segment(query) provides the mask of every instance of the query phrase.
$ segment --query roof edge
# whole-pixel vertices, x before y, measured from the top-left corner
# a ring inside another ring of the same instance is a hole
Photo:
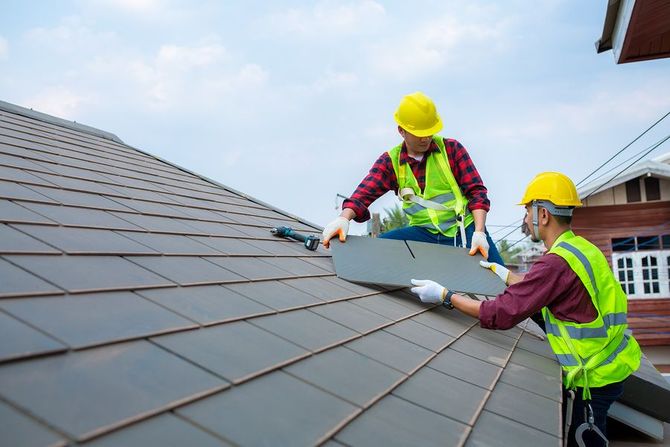
[[[597,53],[601,53],[612,49],[613,45],[612,38],[620,5],[620,0],[609,0],[606,11],[606,15],[601,38],[595,42]]]
[[[60,118],[7,102],[0,100],[0,110],[24,116],[44,122],[56,125],[81,132],[125,145],[125,144],[119,137],[112,133],[108,132],[86,125]]]
[[[632,169],[624,173],[616,174],[603,178],[599,178],[577,189],[581,199],[589,195],[593,192],[607,185],[607,187],[601,191],[612,188],[629,180],[645,175],[655,175],[662,178],[666,178],[670,179],[670,165],[653,160],[645,160],[645,161],[633,166]]]

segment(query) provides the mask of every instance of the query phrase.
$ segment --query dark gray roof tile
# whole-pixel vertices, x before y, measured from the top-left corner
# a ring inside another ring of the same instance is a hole
[[[155,287],[165,285],[173,285],[173,283],[137,265],[120,257],[112,256],[67,256],[11,255],[4,258],[42,277],[70,292],[80,292],[104,289],[127,289],[145,287]]]
[[[89,193],[101,194],[118,195],[119,193],[111,187],[104,185],[104,184],[86,180],[43,173],[34,173],[34,175],[47,182],[49,186],[54,185],[63,188],[78,191],[91,192]]]
[[[340,399],[286,374],[279,371],[240,386],[179,409],[178,413],[213,432],[221,435],[239,445],[313,445],[318,443],[326,433],[330,431],[356,411],[356,407]]]
[[[527,333],[524,333],[520,338],[517,346],[525,350],[545,357],[551,360],[556,360],[556,356],[551,349],[547,340],[541,340],[534,336]]]
[[[522,423],[528,426],[542,431],[550,435],[558,437],[562,431],[560,424],[560,418],[556,417],[561,408],[560,403],[502,382],[498,382],[485,406],[485,409],[492,412],[505,417]]]
[[[430,368],[423,368],[396,389],[393,394],[417,405],[468,425],[472,425],[476,420],[482,400],[484,400],[488,392],[484,389],[454,377],[442,373]]]
[[[8,446],[65,446],[67,442],[64,438],[51,430],[3,402],[0,400],[0,433],[2,433],[2,444]]]
[[[444,373],[487,389],[493,389],[494,385],[497,381],[502,368],[452,349],[447,349],[436,356],[428,365],[430,367]]]
[[[135,256],[125,258],[180,285],[184,285],[204,283],[225,282],[244,280],[241,276],[229,270],[222,268],[215,264],[199,257],[185,256],[164,256],[160,257],[154,256]]]
[[[311,304],[323,303],[320,299],[282,283],[273,281],[272,283],[262,282],[257,282],[233,284],[226,285],[227,288],[252,299],[270,308],[278,310],[285,310],[291,308],[300,307]]]
[[[175,405],[182,401],[224,388],[226,382],[146,341],[138,341],[44,358],[9,364],[0,369],[0,395],[18,406],[78,440],[84,440],[143,415],[147,415]]]
[[[286,257],[270,257],[262,259],[266,262],[290,273],[296,276],[325,275],[328,274],[332,275],[332,273],[298,258]]]
[[[4,166],[0,166],[0,179],[4,181],[17,182],[22,183],[54,186],[55,184],[40,177],[41,173],[30,173],[21,169]]]
[[[301,290],[325,301],[330,301],[355,296],[350,290],[346,289],[327,281],[328,277],[315,277],[313,278],[303,278],[282,280],[282,282],[295,288]]]
[[[153,342],[178,355],[232,382],[240,381],[246,377],[309,354],[305,349],[271,334],[244,321],[240,321],[193,331],[161,336],[152,339]]]
[[[418,311],[410,309],[394,300],[387,294],[379,294],[362,298],[356,300],[356,304],[367,309],[393,320],[404,318],[416,313]]]
[[[455,338],[453,337],[412,320],[408,319],[387,327],[384,330],[404,339],[412,342],[432,351],[439,351]]]
[[[277,256],[296,256],[308,254],[308,251],[301,242],[293,241],[278,239],[279,240],[247,240],[248,243],[264,251]],[[268,230],[262,237],[272,237]],[[247,228],[240,228],[241,231],[247,232]]]
[[[243,240],[230,237],[218,237],[196,236],[188,236],[192,239],[211,247],[220,253],[231,255],[240,256],[268,255],[269,253],[248,243]]]
[[[8,225],[0,224],[0,253],[6,254],[9,253],[32,253],[59,254],[62,252],[54,248]]]
[[[512,355],[510,362],[536,370],[545,374],[558,376],[561,374],[560,370],[560,366],[555,358],[551,359],[531,352],[524,349],[516,349]]]
[[[205,258],[210,261],[250,280],[275,279],[287,278],[295,276],[285,271],[265,262],[261,259],[253,257],[234,257],[211,257]]]
[[[133,232],[128,232],[124,231],[118,233],[129,239],[149,248],[148,252],[167,254],[193,255],[197,256],[206,255],[218,254],[218,251],[187,236],[183,235],[172,235],[155,233]]]
[[[350,301],[342,301],[321,306],[315,306],[309,310],[356,331],[360,333],[365,333],[376,329],[391,322],[391,320],[357,305],[355,299]]]
[[[274,313],[274,310],[219,285],[212,285],[208,286],[197,286],[155,289],[142,290],[137,293],[175,312],[201,324],[205,325],[262,314]]]
[[[460,445],[466,438],[468,431],[466,425],[440,415],[399,398],[391,395],[387,397],[360,416],[336,435],[336,439],[347,445],[364,446],[407,446],[411,445],[430,446]]]
[[[21,200],[36,201],[50,203],[56,203],[55,201],[43,195],[38,193],[26,186],[12,182],[0,180],[0,198]]]
[[[476,338],[466,335],[461,337],[452,344],[451,348],[463,353],[499,366],[504,366],[506,363],[511,351],[494,345],[491,345]]]
[[[512,363],[508,363],[500,379],[501,381],[554,400],[561,402],[562,396],[562,381],[560,376],[555,373],[546,374],[524,366]]]
[[[90,447],[141,447],[150,446],[173,447],[193,446],[202,447],[217,447],[233,445],[197,427],[191,423],[170,413],[166,413],[94,440],[85,446]]]
[[[236,235],[237,228],[233,228],[229,225],[225,223],[217,222],[213,222],[194,220],[183,220],[181,222],[195,229],[197,233],[209,236],[216,236],[223,237],[227,236]]]
[[[387,332],[379,331],[366,336],[366,337],[348,343],[346,347],[365,355],[408,374],[428,360],[433,353],[426,349]]]
[[[63,293],[63,290],[12,264],[4,259],[0,258],[0,284],[2,284],[0,291],[0,297],[22,295],[40,295],[54,293]]]
[[[128,230],[138,230],[143,229],[138,226],[124,220],[120,219],[106,211],[65,206],[53,205],[34,203],[21,203],[21,205],[54,221],[63,225]]]
[[[124,206],[118,208],[124,211],[128,211],[133,210],[145,214],[151,214],[163,216],[177,217],[180,218],[189,217],[189,215],[179,211],[168,205],[160,203],[134,199],[130,199],[119,197],[109,197],[110,200]]]
[[[507,350],[511,350],[514,348],[517,339],[520,335],[520,332],[515,339],[509,336],[501,337],[500,334],[507,335],[504,331],[495,331],[488,329],[484,329],[479,326],[474,326],[468,331],[468,335],[489,344],[497,346]]]
[[[453,337],[458,337],[470,328],[477,324],[477,320],[469,317],[463,318],[462,314],[448,310],[442,306],[438,306],[429,312],[426,312],[414,318],[415,321],[437,330]]]
[[[530,446],[547,446],[560,447],[562,444],[558,438],[543,432],[498,415],[487,411],[483,411],[474,427],[472,432],[465,445],[468,447],[500,447],[519,446],[523,445]]]
[[[384,395],[396,384],[405,377],[405,375],[368,357],[346,348],[339,347],[315,355],[305,360],[287,367],[285,371],[327,391],[359,406],[365,406],[375,399]]]
[[[194,327],[194,323],[131,292],[113,292],[109,293],[85,294],[72,296],[39,298],[26,298],[0,301],[0,307],[9,313],[53,336],[74,348],[78,348],[123,340]]]
[[[22,206],[14,202],[8,200],[0,199],[0,221],[7,222],[17,222],[40,223],[54,223],[53,221]]]
[[[25,225],[13,224],[15,228],[60,249],[69,254],[86,253],[125,254],[157,254],[156,251],[112,231],[103,229],[91,229],[51,226],[37,225]]]
[[[313,351],[317,351],[337,343],[342,343],[358,334],[357,333],[341,325],[331,321],[307,310],[297,310],[292,312],[252,319],[251,323],[303,347]]]
[[[30,186],[31,189],[56,202],[65,205],[85,207],[104,210],[133,211],[115,201],[97,194],[93,194],[89,193],[37,186]]]
[[[199,234],[201,232],[179,220],[175,218],[125,213],[111,212],[109,213],[119,218],[132,223],[136,226],[152,232],[164,232],[180,234]]]
[[[21,156],[11,155],[4,153],[4,149],[0,148],[0,166],[4,166],[14,168],[22,169],[26,169],[32,171],[44,171],[48,172],[53,171],[48,168],[49,163],[43,163],[39,161],[32,161]]]
[[[23,357],[66,350],[66,346],[41,332],[10,316],[0,311],[0,340],[4,340],[0,345],[0,362]],[[0,301],[1,305],[7,301]]]

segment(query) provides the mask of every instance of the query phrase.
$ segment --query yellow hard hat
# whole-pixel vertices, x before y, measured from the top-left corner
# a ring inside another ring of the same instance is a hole
[[[431,99],[421,92],[417,92],[404,96],[394,115],[394,119],[399,126],[410,133],[416,136],[421,137],[431,136],[439,132],[443,126],[441,119],[437,112],[435,105]]]
[[[548,201],[557,206],[571,207],[582,206],[580,199],[575,186],[571,179],[562,173],[554,172],[544,172],[537,175],[528,185],[524,195],[519,205],[525,205],[535,200],[543,200]]]

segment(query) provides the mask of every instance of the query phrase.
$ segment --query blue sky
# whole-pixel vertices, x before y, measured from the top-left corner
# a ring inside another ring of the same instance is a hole
[[[336,216],[335,193],[349,195],[379,155],[400,141],[391,115],[403,95],[420,89],[434,99],[445,124],[442,135],[457,139],[469,150],[490,192],[492,207],[488,220],[491,225],[506,225],[522,216],[516,204],[527,182],[539,171],[559,170],[578,181],[670,109],[670,59],[616,65],[611,52],[596,54],[594,43],[601,35],[607,1],[482,1],[255,1],[89,0],[34,2],[0,0],[0,99],[113,132],[126,142],[323,226]],[[669,118],[632,147],[627,156],[648,146],[670,132]],[[388,195],[372,208],[380,211],[396,202]],[[364,226],[353,225],[352,233],[363,232]],[[662,146],[650,157],[670,150]]]

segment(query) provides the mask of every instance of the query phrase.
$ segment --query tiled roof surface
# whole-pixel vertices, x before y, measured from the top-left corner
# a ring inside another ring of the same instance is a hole
[[[337,278],[328,250],[307,251],[300,243],[272,237],[270,227],[286,224],[303,233],[319,234],[318,227],[121,143],[56,121],[50,123],[0,106],[0,432],[6,445],[63,445],[74,442],[84,445],[316,445],[559,445],[560,372],[547,344],[517,328],[495,333],[480,329],[476,320],[445,309],[423,305],[407,291],[357,285]]]

